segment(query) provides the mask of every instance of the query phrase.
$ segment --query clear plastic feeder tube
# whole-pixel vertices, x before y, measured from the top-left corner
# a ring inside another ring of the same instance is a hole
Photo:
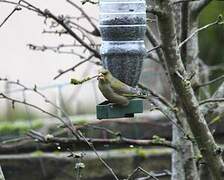
[[[132,86],[136,86],[140,77],[143,61],[145,55],[145,51],[144,38],[146,27],[146,7],[145,0],[100,0],[100,29],[102,38],[101,53],[102,58],[104,67],[110,70],[114,76],[127,84]]]

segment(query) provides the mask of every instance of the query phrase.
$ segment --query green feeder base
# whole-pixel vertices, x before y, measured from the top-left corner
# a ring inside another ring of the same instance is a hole
[[[143,111],[143,100],[139,99],[132,99],[134,100],[130,100],[129,104],[126,106],[122,106],[106,101],[96,106],[97,115],[97,119],[105,119],[116,118],[133,117],[135,113],[142,113]]]

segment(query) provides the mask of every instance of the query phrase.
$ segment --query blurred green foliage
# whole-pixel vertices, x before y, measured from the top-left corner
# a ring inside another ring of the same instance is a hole
[[[212,65],[216,65],[222,63],[224,63],[224,50],[223,52],[224,44],[224,25],[216,25],[218,26],[213,26],[199,33],[200,56],[204,61],[207,64]],[[224,15],[224,2],[220,1],[214,1],[208,6],[207,6],[205,10],[201,13],[200,20],[200,27],[212,22],[214,22],[220,14]]]
[[[216,25],[200,32],[199,35],[200,58],[207,64],[214,67],[220,67],[210,72],[210,80],[211,80],[224,74],[224,67],[220,68],[222,66],[224,66],[224,50],[223,52],[224,46],[224,25]],[[217,17],[220,15],[224,15],[224,2],[222,1],[213,1],[205,8],[201,14],[199,24],[200,28],[201,27],[209,23],[216,21]],[[209,87],[211,93],[215,92],[218,87],[221,83],[220,81],[212,85]]]
[[[16,109],[10,108],[9,108],[5,114],[5,112],[2,114],[0,114],[0,122],[3,121],[12,121],[10,122],[20,119],[36,119],[37,117],[37,115],[30,111],[29,112],[28,114],[24,109],[20,108],[14,108]]]
[[[12,123],[13,122],[1,122],[0,125],[0,129],[1,135],[8,135],[6,134],[11,135],[9,134],[17,135],[21,135],[27,133],[31,128],[33,129],[37,129],[43,127],[43,122],[40,120],[33,120],[32,123],[32,127],[29,122],[21,121],[16,121]]]

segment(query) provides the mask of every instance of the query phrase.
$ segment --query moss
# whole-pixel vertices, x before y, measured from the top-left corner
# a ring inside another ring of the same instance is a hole
[[[30,124],[28,122],[20,121],[17,121],[13,122],[1,122],[0,125],[0,131],[1,135],[8,134],[23,134],[30,130],[31,128]],[[37,129],[43,127],[43,123],[39,120],[35,120],[33,121],[32,122],[32,129]]]
[[[92,80],[90,79],[92,78],[88,77],[81,80],[73,79],[69,80],[71,81],[69,82],[74,85],[79,85],[87,81]]]
[[[199,154],[193,158],[197,161],[195,162],[197,162],[201,161],[203,158],[201,154]]]
[[[37,115],[35,114],[31,111],[29,111],[29,115],[26,114],[28,113],[21,108],[21,107],[16,104],[16,108],[15,109],[11,108],[8,109],[8,111],[7,116],[5,113],[1,114],[0,115],[0,122],[8,121],[13,122],[14,122],[19,119],[28,119],[28,118],[33,120],[37,118]]]
[[[165,138],[162,138],[156,135],[154,135],[153,138],[153,143],[158,144],[163,144],[165,142]]]
[[[31,154],[33,157],[39,157],[43,155],[45,153],[42,151],[38,150],[34,152]]]
[[[127,154],[133,152],[138,156],[143,157],[154,156],[166,154],[170,154],[172,150],[173,149],[167,148],[154,148],[150,149],[138,148],[129,148],[125,149],[117,150],[121,152],[119,153]]]
[[[135,151],[137,156],[141,157],[145,159],[147,158],[147,150],[146,150],[142,148],[136,148]]]
[[[56,155],[58,155],[62,152],[55,150],[57,151],[53,151],[53,154]]]
[[[77,120],[74,122],[78,125],[84,125],[88,123],[88,121],[83,119],[79,119],[81,120]]]

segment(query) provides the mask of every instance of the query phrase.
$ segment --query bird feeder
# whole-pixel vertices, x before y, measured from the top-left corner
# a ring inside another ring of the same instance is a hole
[[[135,87],[139,80],[141,74],[144,56],[146,51],[145,50],[144,37],[146,29],[146,5],[145,0],[100,0],[100,29],[102,41],[100,52],[104,68],[109,70],[112,74],[112,75],[130,86]],[[132,99],[127,107],[117,106],[111,106],[111,103],[104,103],[97,106],[97,117],[105,118],[109,118],[114,117],[114,111],[110,108],[117,108],[116,112],[120,110],[122,112],[120,116],[122,117],[128,114],[133,116],[134,113],[141,112],[137,108],[142,101],[140,100],[136,101]],[[101,117],[102,114],[102,110],[112,113],[106,113],[105,117]],[[102,105],[103,109],[98,107]],[[143,111],[143,107],[141,111]]]

